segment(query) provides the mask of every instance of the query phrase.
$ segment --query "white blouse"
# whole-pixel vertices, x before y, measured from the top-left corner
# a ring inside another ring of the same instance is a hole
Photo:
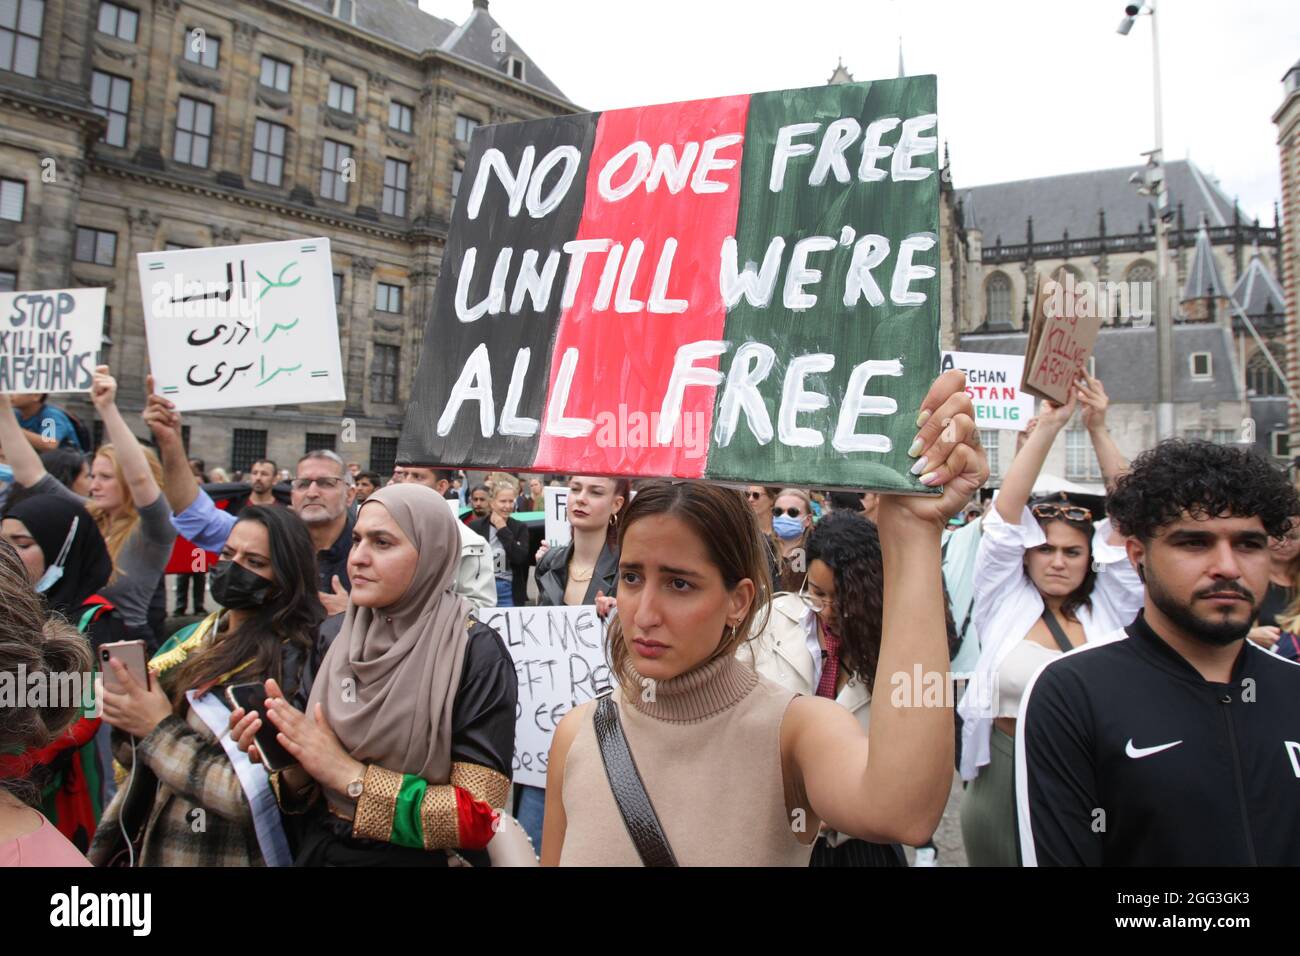
[[[1045,543],[1047,538],[1028,507],[1024,507],[1019,524],[1007,524],[994,506],[984,516],[974,579],[973,621],[982,643],[974,674],[957,708],[963,720],[960,774],[964,780],[973,780],[990,759],[989,744],[994,718],[1007,703],[998,694],[998,673],[1006,657],[1021,643],[1045,609],[1040,593],[1023,568],[1024,553]],[[1109,544],[1110,523],[1108,518],[1095,525],[1091,554],[1097,571],[1090,604],[1075,611],[1089,643],[1123,637],[1122,629],[1133,621],[1144,602],[1144,588],[1123,547]]]

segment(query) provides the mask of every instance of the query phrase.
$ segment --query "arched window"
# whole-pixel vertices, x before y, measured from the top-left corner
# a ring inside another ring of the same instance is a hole
[[[1141,259],[1134,262],[1125,273],[1125,282],[1137,282],[1154,283],[1156,277],[1154,264],[1147,260]]]
[[[1012,285],[1007,275],[999,270],[990,275],[986,283],[986,313],[985,322],[990,327],[1008,328],[1012,323]]]
[[[1272,368],[1265,353],[1261,351],[1256,351],[1247,362],[1246,375],[1248,394],[1258,397],[1271,396],[1280,396],[1285,394],[1282,383]]]

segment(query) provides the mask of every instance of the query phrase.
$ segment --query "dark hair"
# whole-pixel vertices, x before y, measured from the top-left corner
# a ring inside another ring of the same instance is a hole
[[[204,459],[197,457],[188,457],[188,463],[192,466],[197,466],[200,471],[206,471],[206,465]]]
[[[266,527],[273,575],[273,589],[265,604],[259,606],[238,631],[225,633],[223,638],[189,657],[176,670],[171,687],[174,706],[180,714],[185,691],[210,684],[252,659],[253,665],[240,672],[240,682],[275,678],[290,699],[298,689],[299,673],[283,673],[283,651],[296,649],[304,662],[310,657],[319,624],[325,615],[318,598],[316,553],[305,523],[291,510],[279,507],[247,506],[240,513],[238,523],[254,521]]]
[[[491,490],[488,485],[480,483],[473,486],[469,491],[470,496],[480,491],[491,498]]]
[[[432,472],[435,482],[440,481],[447,481],[450,485],[458,475],[454,469],[433,469]]]
[[[864,512],[861,494],[855,492],[833,491],[827,496],[833,512]]]
[[[840,659],[848,673],[864,681],[869,691],[873,689],[882,640],[883,585],[882,554],[876,525],[853,512],[835,510],[815,525],[807,541],[807,561],[820,560],[831,569],[835,583],[835,607],[841,642]]]
[[[1207,442],[1170,439],[1136,457],[1129,472],[1120,476],[1108,501],[1108,512],[1120,532],[1146,542],[1185,513],[1195,516],[1259,517],[1268,536],[1279,537],[1286,533],[1291,517],[1300,514],[1300,497],[1283,472],[1251,449]]]
[[[267,458],[261,458],[253,461],[249,467],[249,471],[251,474],[251,468],[259,464],[268,464],[272,467],[273,475],[278,475],[278,466],[274,460]]]
[[[382,486],[382,478],[378,473],[370,471],[364,471],[358,473],[355,477],[355,481],[367,480],[374,486],[378,488]]]
[[[66,487],[70,488],[80,475],[82,470],[88,463],[87,455],[75,449],[62,447],[45,452],[41,456],[42,465],[48,473]]]
[[[58,616],[48,616],[40,598],[29,583],[26,568],[13,547],[0,538],[0,672],[16,675],[21,667],[28,675],[43,674],[52,689],[64,682],[53,680],[54,675],[89,674],[92,668],[90,643]],[[82,715],[83,700],[57,700],[52,696],[47,702],[49,706],[0,707],[0,754],[21,754],[31,749],[46,746]],[[0,788],[29,803],[39,800],[39,789],[22,777],[0,779]]]
[[[607,531],[607,546],[613,549],[617,549],[621,531],[622,522],[619,514],[626,514],[630,502],[631,482],[628,478],[616,478],[614,482],[614,486],[611,497],[623,497],[623,503],[620,510],[611,515],[611,519]]]
[[[707,660],[713,660],[725,654],[734,654],[738,646],[752,634],[763,631],[772,587],[767,556],[753,513],[743,496],[736,490],[700,481],[654,479],[641,482],[636,496],[626,508],[619,524],[618,546],[621,551],[629,529],[642,519],[658,516],[673,516],[687,524],[704,544],[710,560],[719,572],[727,589],[732,590],[744,579],[751,579],[756,587],[755,598],[747,614],[736,627],[734,640],[726,631],[720,635],[718,647]],[[624,687],[639,687],[640,680],[631,664],[619,618],[615,617],[607,631],[607,658],[616,677]],[[761,613],[764,623],[754,626]]]

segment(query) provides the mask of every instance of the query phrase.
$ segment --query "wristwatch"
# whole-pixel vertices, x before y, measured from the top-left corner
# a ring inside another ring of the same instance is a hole
[[[354,800],[358,800],[362,795],[364,790],[364,773],[347,784],[346,789],[346,793],[348,797]]]

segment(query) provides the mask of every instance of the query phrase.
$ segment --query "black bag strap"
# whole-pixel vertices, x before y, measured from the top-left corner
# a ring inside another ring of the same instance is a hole
[[[1073,650],[1073,646],[1051,609],[1045,606],[1043,613],[1043,620],[1063,653]]]
[[[594,716],[594,728],[608,782],[628,832],[644,865],[650,867],[677,867],[678,863],[664,834],[626,741],[612,696],[607,694],[598,699]]]

